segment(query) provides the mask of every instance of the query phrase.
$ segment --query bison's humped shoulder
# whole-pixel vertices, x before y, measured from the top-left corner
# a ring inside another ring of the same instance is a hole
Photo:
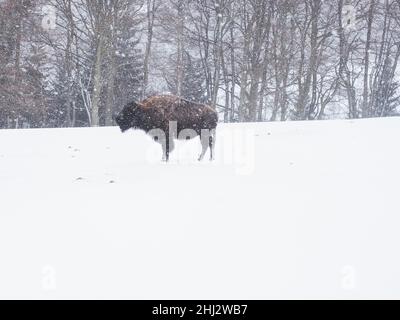
[[[175,96],[169,95],[156,95],[158,96],[153,96],[146,99],[142,101],[143,106],[147,108],[166,108],[171,107],[172,104],[179,103],[179,98]]]

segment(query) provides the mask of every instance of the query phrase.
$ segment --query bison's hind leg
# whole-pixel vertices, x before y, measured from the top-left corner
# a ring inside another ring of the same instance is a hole
[[[215,148],[216,135],[216,131],[217,130],[213,129],[211,130],[211,134],[209,138],[210,157],[210,161],[214,160]]]
[[[203,159],[208,147],[208,141],[204,139],[201,138],[202,150],[202,151],[198,159],[198,161],[201,161]]]
[[[213,130],[202,130],[201,133],[200,138],[202,147],[202,151],[200,155],[198,160],[201,161],[204,157],[204,156],[207,151],[208,147],[210,147],[210,160],[214,160],[215,137],[215,129],[211,129]]]

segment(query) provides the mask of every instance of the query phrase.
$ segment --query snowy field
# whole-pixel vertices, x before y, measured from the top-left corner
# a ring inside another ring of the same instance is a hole
[[[179,143],[170,163],[161,163],[161,148],[141,132],[120,133],[118,128],[0,130],[0,298],[40,298],[220,299],[317,298],[400,298],[400,117],[353,121],[326,121],[220,125],[217,134],[216,160],[211,163],[206,159],[199,164],[196,160],[200,146],[197,140],[186,143]]]

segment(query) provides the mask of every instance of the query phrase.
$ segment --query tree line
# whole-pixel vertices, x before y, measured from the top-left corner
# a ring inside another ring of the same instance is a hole
[[[304,120],[345,118],[378,117],[399,115],[400,91],[398,62],[400,54],[400,0],[118,0],[0,0],[0,128],[27,127],[63,127],[113,125],[112,116],[131,100],[140,100],[150,95],[168,92],[195,101],[209,104],[218,111],[225,122]]]

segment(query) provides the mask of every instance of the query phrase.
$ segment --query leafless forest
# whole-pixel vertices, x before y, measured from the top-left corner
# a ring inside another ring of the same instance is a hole
[[[129,100],[140,100],[152,94],[171,93],[194,101],[206,103],[217,109],[221,120],[228,122],[301,120],[376,117],[399,115],[400,78],[398,65],[400,53],[400,0],[131,0],[0,0],[0,128],[96,126],[113,124],[112,115],[120,110]]]

